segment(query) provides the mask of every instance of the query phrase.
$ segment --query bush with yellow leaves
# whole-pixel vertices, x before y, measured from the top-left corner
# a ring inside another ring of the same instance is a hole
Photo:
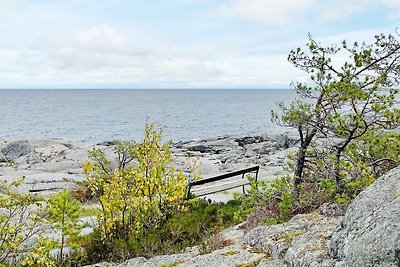
[[[144,139],[139,145],[131,142],[118,142],[115,148],[115,153],[118,161],[115,165],[102,151],[95,149],[89,152],[89,159],[84,166],[84,172],[93,195],[97,196],[100,208],[97,214],[98,227],[105,241],[111,241],[122,237],[127,240],[134,235],[144,231],[156,228],[165,218],[168,213],[180,209],[187,192],[187,180],[181,171],[177,171],[171,161],[171,142],[162,143],[162,129],[152,124],[146,124],[144,132]]]

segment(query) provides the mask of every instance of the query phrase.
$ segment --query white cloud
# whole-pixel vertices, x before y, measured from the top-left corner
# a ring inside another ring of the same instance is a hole
[[[314,2],[314,0],[282,0],[278,1],[272,0],[232,0],[227,3],[219,6],[210,12],[210,15],[228,17],[237,17],[263,23],[270,25],[283,25],[295,20],[297,16],[309,8]]]
[[[32,85],[47,87],[77,87],[81,87],[89,84],[94,87],[114,86],[167,88],[175,87],[179,88],[242,87],[266,87],[277,84],[283,87],[287,87],[293,79],[302,76],[286,62],[286,54],[276,54],[272,55],[259,53],[251,54],[233,47],[223,51],[216,47],[212,50],[207,42],[203,44],[190,44],[172,45],[165,42],[140,33],[128,34],[120,31],[106,24],[101,24],[91,27],[77,30],[72,36],[68,35],[56,36],[53,42],[42,42],[42,46],[34,46],[36,49],[0,49],[0,61],[0,84],[4,87],[32,87]]]
[[[326,21],[337,21],[350,18],[355,15],[365,13],[375,9],[376,8],[383,7],[387,8],[391,19],[399,18],[400,12],[400,0],[337,0],[335,1],[321,1],[316,9],[317,14],[319,14],[321,20]]]
[[[256,22],[274,26],[286,25],[296,21],[304,21],[304,15],[306,11],[312,17],[316,17],[323,21],[337,21],[349,18],[354,15],[370,11],[374,8],[381,6],[388,8],[391,19],[398,19],[400,16],[400,0],[344,0],[328,1],[306,0],[282,0],[278,1],[270,0],[229,0],[225,3],[219,5],[208,13],[214,16],[224,17],[240,18]],[[196,2],[202,0],[185,0],[191,2]]]
[[[122,34],[118,32],[113,28],[106,24],[97,25],[88,29],[80,30],[78,34],[77,34],[75,38],[78,44],[83,45],[81,46],[90,49],[96,48],[97,51],[99,49],[104,51],[123,50],[127,50],[127,40]]]
[[[216,0],[177,0],[189,2],[207,2],[216,7],[209,13],[225,20],[220,24],[221,20],[211,20],[209,25],[216,25],[215,29],[193,29],[205,18],[200,16],[195,18],[183,27],[168,22],[165,26],[152,22],[143,22],[139,19],[134,23],[123,20],[119,21],[101,17],[82,19],[79,14],[57,13],[48,7],[43,16],[39,16],[42,9],[25,7],[33,12],[7,12],[0,29],[4,33],[0,46],[0,87],[112,87],[174,87],[185,88],[236,87],[243,88],[256,87],[289,86],[291,81],[303,81],[307,79],[307,75],[295,69],[286,60],[289,50],[305,44],[306,40],[293,30],[301,28],[288,25],[281,34],[281,27],[253,27],[247,24],[238,30],[236,23],[230,24],[225,17],[237,17],[269,25],[284,25],[288,22],[302,24],[302,17],[312,15],[313,22],[327,10],[332,11],[326,19],[335,20],[342,19],[358,12],[363,12],[361,0],[337,0],[338,5],[316,0],[283,1],[259,0],[230,0],[223,4]],[[328,29],[323,36],[315,36],[316,40],[324,44],[339,43],[344,39],[355,40],[369,40],[375,33],[386,32],[394,29],[376,29],[344,33],[332,36]],[[0,0],[0,10],[6,2],[10,8],[15,8],[11,0]],[[395,0],[383,0],[387,6],[393,6],[393,10],[397,8]],[[379,0],[364,0],[370,4]],[[72,20],[71,15],[78,19]]]
[[[377,3],[382,3],[390,8],[390,13],[389,13],[392,20],[395,20],[400,18],[400,0],[382,0],[380,1],[376,0]]]
[[[338,21],[346,18],[354,14],[363,12],[366,8],[366,6],[367,5],[358,3],[355,1],[344,1],[338,0],[334,2],[336,3],[329,2],[325,2],[318,8],[319,10],[319,18],[323,21]]]

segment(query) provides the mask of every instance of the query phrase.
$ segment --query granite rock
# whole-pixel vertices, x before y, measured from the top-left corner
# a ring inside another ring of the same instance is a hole
[[[349,207],[343,220],[333,234],[329,246],[329,253],[333,258],[337,258],[339,262],[336,266],[357,267],[355,266],[396,267],[400,266],[400,167],[397,167],[381,177],[364,191],[358,195]]]

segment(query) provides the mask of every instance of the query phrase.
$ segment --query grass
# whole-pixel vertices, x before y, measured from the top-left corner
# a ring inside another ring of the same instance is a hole
[[[88,205],[82,205],[81,208],[82,208],[81,213],[81,217],[87,217],[94,216],[96,215],[96,211],[97,211],[96,207]]]
[[[302,235],[306,233],[306,230],[302,229],[304,230],[300,230],[284,234],[278,237],[277,240],[282,240],[289,244],[292,242],[294,237]]]
[[[259,258],[254,260],[247,263],[240,264],[235,266],[236,267],[254,267],[258,266],[261,261],[262,260],[266,257],[261,257]]]
[[[221,255],[225,256],[229,256],[234,255],[239,253],[239,251],[234,250],[231,250],[227,251],[221,254]]]

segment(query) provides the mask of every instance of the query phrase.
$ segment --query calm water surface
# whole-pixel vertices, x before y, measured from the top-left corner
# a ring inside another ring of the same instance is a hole
[[[277,133],[284,130],[270,122],[270,109],[276,109],[276,102],[292,100],[295,96],[294,91],[290,90],[0,90],[0,138],[10,139],[31,138],[40,139],[54,137],[64,138],[69,140],[95,143],[101,141],[119,139],[130,139],[137,140],[143,137],[143,128],[148,118],[165,126],[164,136],[175,141],[213,137],[230,134],[256,133]]]

